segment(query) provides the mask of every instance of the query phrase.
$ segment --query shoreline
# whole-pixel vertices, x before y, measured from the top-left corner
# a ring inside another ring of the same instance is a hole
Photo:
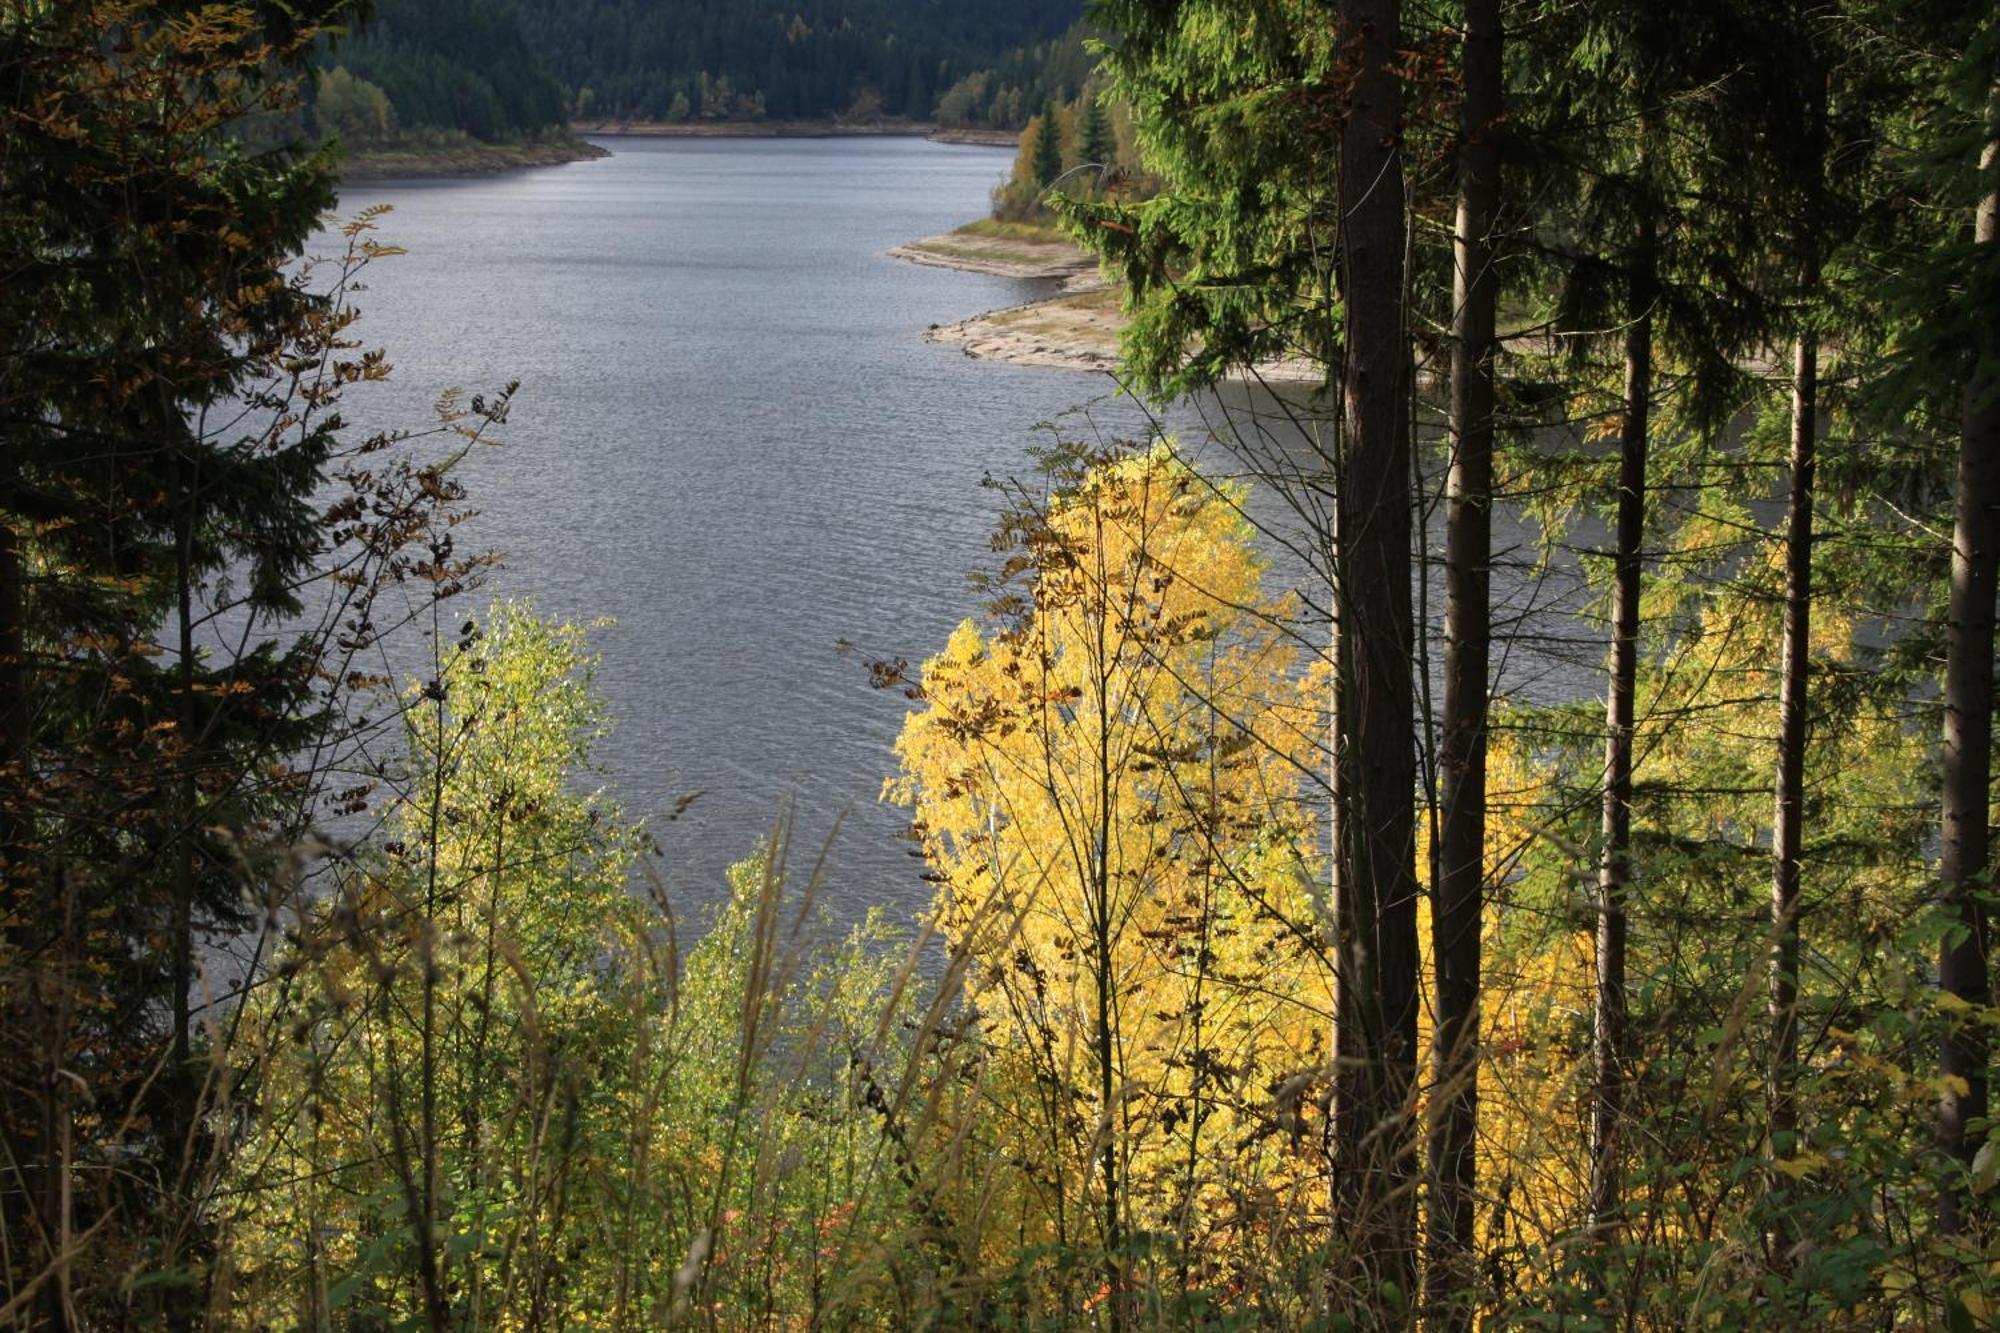
[[[910,263],[1007,278],[1073,281],[1096,278],[1097,261],[1057,232],[1042,236],[998,233],[980,230],[978,222],[953,232],[924,238],[891,248],[886,256]]]
[[[958,348],[967,357],[1019,365],[1088,373],[1111,373],[1117,368],[1119,338],[1125,324],[1116,290],[1100,282],[1081,290],[984,313],[948,325],[932,325],[925,334],[926,341]]]
[[[1121,337],[1130,321],[1123,309],[1123,289],[1102,278],[1095,260],[1069,242],[988,235],[977,222],[967,229],[898,246],[886,252],[888,257],[917,264],[1016,279],[1061,281],[1063,290],[1048,297],[982,313],[948,324],[932,324],[924,335],[927,341],[957,348],[969,358],[1079,373],[1114,374],[1119,366]],[[1316,384],[1324,381],[1323,369],[1308,362],[1289,360],[1264,364],[1227,376],[1233,381],[1259,380],[1275,384]]]
[[[562,165],[612,156],[612,150],[588,140],[592,138],[769,138],[922,137],[937,143],[1013,148],[1019,138],[1017,132],[941,128],[925,123],[889,121],[863,125],[829,121],[621,122],[574,122],[562,137],[547,137],[512,143],[489,143],[465,137],[437,142],[418,142],[351,153],[342,160],[339,175],[343,184],[386,180],[488,176],[526,168]]]
[[[565,139],[543,139],[510,144],[491,144],[468,139],[462,143],[419,145],[349,155],[341,161],[339,174],[342,185],[394,179],[483,176],[536,167],[554,166],[609,157],[610,150],[575,136]]]
[[[943,128],[928,122],[893,120],[853,123],[834,120],[728,121],[658,121],[604,120],[575,122],[572,127],[576,134],[610,138],[769,138],[920,137],[941,143],[1014,148],[1018,143],[1019,131]]]
[[[925,332],[926,341],[956,347],[968,358],[1077,373],[1116,374],[1119,366],[1121,336],[1129,321],[1122,308],[1122,293],[1106,283],[1015,306],[987,312],[947,325],[933,325]],[[1230,371],[1222,378],[1233,383],[1259,382],[1274,385],[1321,385],[1325,379],[1324,368],[1300,359],[1286,359]]]

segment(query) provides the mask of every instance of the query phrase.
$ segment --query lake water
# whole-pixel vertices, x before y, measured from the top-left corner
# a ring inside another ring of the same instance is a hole
[[[801,849],[817,850],[844,817],[824,893],[841,917],[880,902],[906,918],[929,898],[897,811],[877,802],[906,700],[868,685],[869,658],[923,660],[979,605],[965,578],[992,562],[988,539],[1001,500],[980,481],[1027,474],[1039,425],[1063,416],[1071,433],[1143,434],[1146,418],[1100,377],[983,362],[923,339],[926,327],[1048,294],[1052,287],[910,265],[883,257],[888,248],[980,216],[1010,160],[1007,151],[896,138],[831,140],[612,140],[612,158],[479,180],[356,184],[344,192],[342,212],[390,203],[379,238],[411,252],[371,270],[361,337],[390,351],[394,382],[351,399],[348,416],[371,427],[421,424],[441,391],[523,384],[500,450],[478,454],[466,476],[481,514],[466,540],[506,554],[495,591],[533,597],[546,615],[617,622],[594,634],[616,730],[601,752],[606,784],[630,815],[653,817],[669,887],[683,903],[714,901],[726,866],[747,854],[789,801]],[[1281,575],[1308,584],[1310,571],[1280,551]],[[676,821],[659,817],[695,791],[705,793]]]

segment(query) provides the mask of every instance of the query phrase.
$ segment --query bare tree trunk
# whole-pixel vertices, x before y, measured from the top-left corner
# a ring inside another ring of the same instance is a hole
[[[1345,465],[1337,498],[1341,580],[1342,768],[1353,780],[1344,802],[1341,927],[1359,964],[1357,977],[1342,977],[1344,1013],[1360,1010],[1359,1030],[1339,1033],[1336,1099],[1345,1159],[1338,1166],[1341,1193],[1372,1297],[1387,1281],[1409,1302],[1414,1295],[1416,1264],[1413,1102],[1419,960],[1414,842],[1416,773],[1413,725],[1411,500],[1408,401],[1410,362],[1404,315],[1406,257],[1399,79],[1399,0],[1341,0],[1340,39],[1354,69],[1341,137],[1339,200],[1343,226],[1339,258],[1347,324],[1343,373]]]
[[[1446,541],[1446,625],[1441,811],[1432,930],[1436,987],[1425,1305],[1433,1328],[1470,1331],[1477,1303],[1474,1208],[1489,682],[1491,517],[1498,284],[1490,245],[1500,198],[1500,124],[1503,108],[1500,0],[1467,0],[1455,251],[1454,320],[1449,428],[1451,449]]]
[[[1093,616],[1096,641],[1093,668],[1097,713],[1097,812],[1090,855],[1091,925],[1094,937],[1095,1024],[1094,1037],[1103,1138],[1099,1155],[1103,1181],[1102,1223],[1104,1228],[1107,1326],[1111,1333],[1122,1333],[1127,1299],[1121,1221],[1120,1123],[1123,1115],[1115,1100],[1117,1047],[1114,1008],[1115,973],[1112,954],[1115,932],[1110,854],[1113,784],[1110,675],[1113,650],[1107,642],[1106,616]],[[1095,550],[1104,551],[1101,525]]]
[[[173,470],[180,512],[176,517],[176,596],[178,708],[177,724],[180,761],[174,817],[174,887],[171,951],[173,1085],[177,1090],[190,1075],[193,962],[193,904],[196,869],[196,834],[198,795],[198,768],[193,629],[192,486],[184,473],[188,463],[177,459]]]
[[[1990,799],[1996,583],[2000,583],[2000,384],[1983,364],[1966,385],[1956,491],[1945,688],[1941,885],[1944,907],[1962,929],[1942,943],[1938,979],[1943,991],[1978,1007],[1990,1003],[1985,894],[1990,866]],[[1939,1110],[1939,1137],[1943,1149],[1968,1162],[1978,1146],[1968,1135],[1969,1124],[1987,1117],[1989,1045],[1978,1022],[1965,1022],[1945,1034],[1939,1064],[1946,1083]],[[2000,192],[1990,182],[2000,167],[2000,85],[1989,102],[1989,139],[1980,164],[1989,185],[1976,211],[1975,242],[1984,249],[2000,245]],[[1965,1225],[1965,1204],[1956,1189],[1946,1187],[1940,1198],[1940,1227],[1955,1232]]]
[[[19,940],[30,930],[45,930],[52,915],[63,922],[53,941],[35,950],[42,958],[29,969],[24,991],[8,1007],[8,1018],[22,1020],[20,1084],[37,1092],[34,1101],[36,1130],[31,1143],[16,1140],[6,1146],[19,1158],[11,1169],[27,1210],[33,1211],[43,1252],[31,1256],[30,1265],[45,1258],[51,1270],[35,1303],[40,1329],[59,1330],[69,1327],[68,1279],[63,1255],[68,1233],[69,1150],[68,1083],[62,1076],[68,1033],[67,987],[72,935],[68,900],[51,901],[48,892],[34,893],[31,844],[33,832],[28,766],[31,747],[30,673],[26,661],[26,566],[16,529],[0,523],[0,773],[0,905],[16,909],[7,934]]]
[[[174,1183],[168,1203],[185,1238],[198,1238],[196,1184],[208,1152],[200,1124],[201,1078],[194,1066],[192,1032],[195,937],[195,892],[198,872],[200,812],[200,741],[196,702],[194,623],[194,507],[200,472],[187,458],[176,456],[173,466],[176,512],[177,739],[180,751],[171,829],[174,880],[171,929],[171,1070],[164,1084],[169,1103],[166,1120],[172,1136],[165,1164]],[[165,1298],[167,1327],[174,1333],[194,1329],[206,1282],[168,1289]],[[180,1255],[194,1267],[195,1255]]]
[[[31,883],[30,849],[33,827],[28,768],[31,745],[30,675],[26,658],[26,568],[15,529],[0,522],[0,907],[16,923],[7,927],[8,938],[19,938],[36,912],[17,913],[12,909],[25,906]]]
[[[1790,1157],[1796,1149],[1798,1036],[1800,868],[1803,790],[1808,719],[1808,666],[1810,646],[1811,576],[1816,458],[1818,352],[1817,337],[1808,331],[1796,339],[1786,555],[1786,581],[1779,693],[1779,727],[1775,801],[1771,914],[1773,939],[1768,1003],[1772,1030],[1768,1077],[1768,1129],[1774,1156]],[[1773,1235],[1782,1248],[1783,1235]]]
[[[42,1051],[37,1210],[48,1269],[41,1295],[41,1329],[54,1333],[74,1327],[71,1270],[74,1129],[72,1077],[67,1072],[75,1012],[74,976],[81,951],[75,887],[71,876],[65,871],[55,880],[60,901],[49,905],[58,916],[57,935],[49,957],[43,961],[31,983],[31,1002],[39,1021]]]
[[[1589,1222],[1595,1232],[1611,1225],[1620,1206],[1619,1122],[1622,1116],[1627,1037],[1626,937],[1631,868],[1630,853],[1633,741],[1653,349],[1654,227],[1650,216],[1640,224],[1633,262],[1630,320],[1625,347],[1625,404],[1622,424],[1618,507],[1615,538],[1613,599],[1596,946],[1597,973],[1593,1029],[1593,1096],[1591,1121]]]
[[[28,692],[29,676],[25,655],[25,567],[15,529],[0,523],[0,769],[12,770],[0,791],[10,797],[15,790],[25,795],[25,775],[19,770],[26,760],[30,722]],[[19,844],[25,834],[21,818],[23,812],[0,806],[0,872],[19,873],[22,850]]]

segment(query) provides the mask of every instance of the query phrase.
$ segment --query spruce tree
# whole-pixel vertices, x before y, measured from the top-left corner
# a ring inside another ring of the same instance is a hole
[[[33,961],[26,983],[8,987],[0,1055],[9,1168],[0,1180],[12,1264],[82,1266],[60,1246],[102,1217],[162,1220],[135,1270],[163,1269],[160,1318],[185,1327],[198,1237],[187,1198],[202,1070],[193,1027],[195,961],[203,928],[227,929],[240,919],[246,842],[299,808],[299,794],[276,772],[318,729],[316,657],[269,625],[300,610],[295,589],[322,549],[319,501],[338,421],[303,404],[315,391],[309,362],[277,368],[313,340],[321,303],[289,280],[287,269],[333,200],[333,158],[315,147],[247,148],[235,133],[248,116],[289,110],[292,84],[326,29],[360,13],[354,2],[132,5],[91,0],[0,13],[0,265],[12,276],[0,314],[0,720],[0,879],[9,954]],[[128,1185],[76,1199],[71,1171],[78,1156],[129,1153]],[[215,583],[227,577],[242,652],[212,652]],[[76,1308],[64,1281],[48,1285],[45,1325],[65,1328]],[[120,1134],[128,1110],[140,1130],[135,1143],[92,1138]]]
[[[1977,167],[1971,250],[1963,261],[1970,291],[1983,293],[1985,300],[1969,312],[1973,357],[1964,383],[1954,505],[1945,666],[1940,880],[1953,931],[1940,945],[1939,985],[1974,1011],[1991,1003],[1990,911],[1987,905],[1993,858],[1990,827],[1995,673],[1995,598],[2000,589],[2000,368],[2000,312],[1992,303],[1994,275],[2000,274],[2000,71],[2000,64],[1987,52],[1988,97]],[[1969,1166],[1978,1152],[1980,1128],[1988,1115],[1991,1051],[1989,1042],[1977,1018],[1957,1024],[1946,1036],[1939,1066],[1944,1079],[1939,1137],[1946,1150]],[[1950,1231],[1964,1228],[1968,1194],[1953,1182],[1943,1191],[1941,1224]]]
[[[1063,173],[1062,135],[1055,105],[1045,102],[1034,127],[1031,144],[1030,173],[1036,185],[1042,189],[1048,189]]]
[[[1416,1300],[1416,1126],[1418,968],[1412,472],[1401,7],[1393,0],[1250,8],[1203,0],[1164,7],[1139,1],[1100,4],[1095,16],[1119,37],[1105,52],[1115,94],[1133,106],[1144,151],[1167,185],[1158,199],[1128,205],[1067,202],[1062,206],[1076,233],[1124,271],[1134,319],[1125,341],[1128,365],[1142,386],[1169,396],[1281,353],[1301,357],[1323,369],[1328,395],[1306,407],[1336,440],[1323,472],[1283,478],[1301,509],[1332,516],[1312,537],[1331,584],[1332,675],[1328,767],[1332,919],[1327,923],[1338,975],[1332,1087],[1336,1233],[1360,1263],[1364,1307],[1385,1327]],[[1324,233],[1307,220],[1338,218]]]
[[[1486,883],[1486,781],[1490,679],[1492,521],[1499,277],[1495,242],[1502,194],[1503,38],[1500,0],[1466,0],[1461,69],[1464,89],[1457,149],[1457,207],[1454,231],[1447,530],[1444,712],[1439,756],[1440,786],[1432,929],[1432,959],[1436,985],[1424,1304],[1442,1329],[1470,1330],[1476,1311],[1475,1197],[1479,1062],[1479,1020]]]
[[[1092,165],[1107,171],[1116,166],[1117,148],[1109,114],[1101,97],[1093,92],[1086,92],[1077,113],[1079,128],[1078,153],[1080,165]]]

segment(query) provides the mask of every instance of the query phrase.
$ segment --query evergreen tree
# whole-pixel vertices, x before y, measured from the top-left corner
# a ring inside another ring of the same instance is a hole
[[[1101,97],[1094,92],[1086,92],[1077,113],[1078,133],[1078,155],[1080,164],[1093,165],[1107,171],[1117,166],[1117,147],[1109,114]]]
[[[311,799],[292,774],[292,757],[324,734],[323,662],[310,638],[281,631],[330,539],[322,514],[338,423],[330,408],[339,384],[374,373],[345,360],[342,317],[289,278],[288,270],[335,196],[332,157],[294,145],[252,151],[236,135],[245,119],[288,113],[319,33],[358,14],[352,2],[153,5],[95,1],[0,10],[1,261],[12,276],[0,323],[0,799],[1,956],[9,966],[0,1047],[0,1134],[9,1152],[1,1182],[9,1285],[44,1270],[42,1327],[98,1323],[136,1277],[145,1297],[124,1315],[188,1328],[205,1278],[197,1196],[207,1183],[206,1067],[195,1030],[195,969],[202,938],[241,926],[245,902],[240,871],[264,839],[295,833]],[[79,1163],[124,1160],[114,1182],[84,1188]],[[107,1226],[89,1256],[67,1247]]]
[[[1338,977],[1332,1090],[1337,1231],[1361,1264],[1363,1306],[1385,1327],[1413,1302],[1417,1277],[1414,1151],[1418,977],[1412,516],[1403,97],[1401,9],[1394,0],[1251,10],[1204,0],[1167,5],[1102,3],[1095,16],[1121,38],[1107,53],[1113,90],[1136,108],[1142,144],[1166,183],[1158,199],[1134,205],[1064,204],[1077,235],[1123,267],[1135,316],[1125,347],[1143,385],[1165,393],[1195,386],[1281,351],[1313,360],[1340,389],[1337,441],[1327,474],[1289,477],[1299,506],[1334,516],[1313,538],[1332,584],[1331,883]],[[1312,215],[1341,219],[1329,237],[1302,225]],[[1318,126],[1341,127],[1334,152]]]
[[[773,117],[826,118],[846,114],[864,82],[880,89],[889,115],[927,117],[942,94],[964,80],[987,73],[995,86],[1025,91],[1028,101],[1014,103],[1014,120],[993,119],[989,101],[981,122],[1018,130],[1025,118],[1018,113],[1044,97],[1073,97],[1091,68],[1076,23],[1084,0],[1029,0],[1007,5],[969,5],[942,0],[808,0],[778,9],[721,0],[519,0],[516,8],[529,42],[564,88],[588,86],[599,90],[601,114],[620,116],[663,115],[671,96],[645,93],[671,82],[690,83],[700,71],[728,80],[749,106],[760,96]],[[738,115],[734,102],[714,115]]]
[[[1744,187],[1763,170],[1756,136],[1740,132],[1757,92],[1739,54],[1756,46],[1755,16],[1728,4],[1683,8],[1670,15],[1640,3],[1562,12],[1540,28],[1528,62],[1535,80],[1514,137],[1546,188],[1570,202],[1538,218],[1538,247],[1550,260],[1556,325],[1571,353],[1572,391],[1616,423],[1617,454],[1606,552],[1609,635],[1597,841],[1590,1218],[1605,1236],[1617,1226],[1625,1158],[1625,1096],[1631,1077],[1629,967],[1632,902],[1643,868],[1634,847],[1636,736],[1644,582],[1653,543],[1650,492],[1668,446],[1697,457],[1745,398],[1742,359],[1765,333],[1766,306],[1742,257],[1758,253],[1752,201]],[[1601,391],[1582,373],[1598,353],[1617,359]],[[1659,382],[1669,369],[1678,377],[1675,403],[1663,403]]]
[[[1062,207],[1083,242],[1102,256],[1122,278],[1130,321],[1122,341],[1126,367],[1141,388],[1169,396],[1214,381],[1232,369],[1292,355],[1331,369],[1341,344],[1331,247],[1319,244],[1304,220],[1334,206],[1336,154],[1326,151],[1324,127],[1338,114],[1331,52],[1332,14],[1324,2],[1299,10],[1259,5],[1247,11],[1219,0],[1187,0],[1167,7],[1136,0],[1100,0],[1091,17],[1118,38],[1102,55],[1110,94],[1129,107],[1147,166],[1166,186],[1158,198],[1139,202],[1070,202]]]
[[[1046,190],[1063,174],[1062,136],[1056,108],[1052,102],[1047,102],[1029,132],[1031,144],[1030,176],[1039,188]]]
[[[1447,522],[1445,672],[1432,922],[1432,957],[1436,984],[1424,1302],[1441,1329],[1471,1330],[1477,1309],[1475,1198],[1479,1063],[1479,1014],[1485,917],[1493,480],[1496,430],[1499,276],[1495,241],[1502,195],[1503,43],[1500,0],[1466,0],[1461,64],[1463,93],[1457,149],[1457,206],[1454,226]]]
[[[357,78],[382,89],[403,129],[459,131],[481,140],[504,140],[557,128],[565,122],[566,97],[524,35],[514,10],[496,0],[373,0],[373,17],[348,39],[327,45],[321,62],[335,61]]]
[[[1940,945],[1940,987],[1976,1012],[1992,1001],[1990,921],[1992,766],[1995,676],[1995,598],[2000,589],[2000,343],[2000,310],[1993,302],[1995,276],[2000,274],[2000,53],[2000,34],[1989,30],[1968,55],[1974,89],[1983,77],[1986,99],[1977,160],[1971,248],[1962,258],[1963,290],[1980,294],[1966,313],[1971,365],[1964,381],[1953,517],[1945,666],[1940,877],[1952,932]],[[1979,1022],[1960,1022],[1945,1037],[1940,1064],[1944,1082],[1940,1113],[1940,1142],[1968,1168],[1980,1150],[1979,1135],[1988,1115],[1991,1046]],[[1964,1227],[1970,1193],[1951,1180],[1942,1194],[1941,1224],[1950,1231]]]

